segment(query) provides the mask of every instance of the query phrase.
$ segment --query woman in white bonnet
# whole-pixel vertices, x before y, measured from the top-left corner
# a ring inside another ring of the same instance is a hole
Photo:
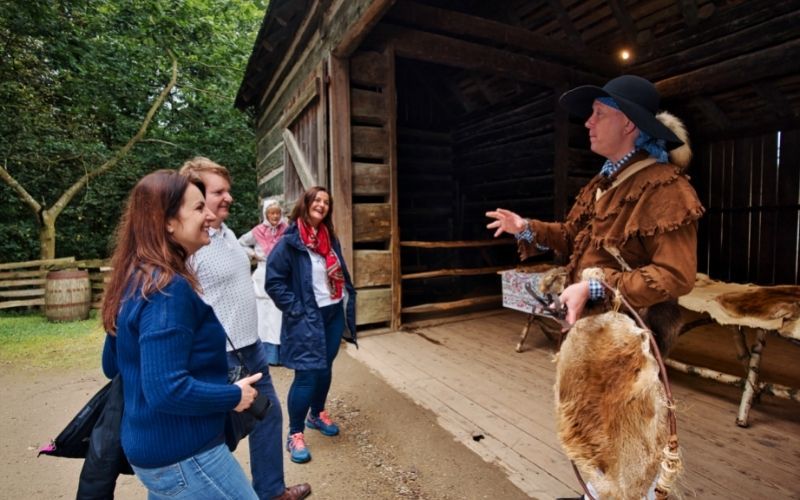
[[[287,228],[280,202],[274,198],[269,198],[263,201],[263,222],[257,225],[250,231],[240,237],[238,241],[244,247],[249,256],[257,260],[257,266],[252,275],[257,300],[258,320],[258,334],[264,344],[269,365],[280,365],[279,359],[280,337],[282,314],[265,291],[266,260],[268,256]]]

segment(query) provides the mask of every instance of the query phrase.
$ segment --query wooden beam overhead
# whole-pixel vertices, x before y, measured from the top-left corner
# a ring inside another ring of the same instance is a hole
[[[689,102],[696,108],[710,121],[714,129],[719,130],[729,128],[731,124],[729,117],[725,113],[717,104],[714,100],[708,97],[696,96]]]
[[[586,47],[580,33],[575,27],[570,18],[568,13],[559,0],[549,0],[548,3],[553,10],[562,29],[564,31],[571,43],[582,49]]]
[[[409,1],[399,3],[387,13],[385,18],[390,21],[402,22],[424,30],[433,30],[459,36],[467,36],[498,44],[506,45],[511,48],[521,49],[574,64],[583,69],[609,76],[618,73],[617,64],[607,55],[589,50],[578,50],[570,45],[519,27],[479,17],[429,6]]]
[[[356,22],[351,24],[341,41],[333,50],[334,55],[341,58],[349,57],[358,47],[365,36],[369,33],[373,26],[379,22],[387,10],[394,4],[396,0],[375,0],[369,6],[364,9],[363,13],[359,11],[359,17]]]
[[[636,43],[638,32],[634,22],[621,0],[609,0],[610,7],[616,20],[627,43],[633,46]]]
[[[781,118],[787,118],[792,116],[794,112],[792,104],[785,94],[784,94],[770,82],[760,82],[753,85],[754,89],[761,99],[763,99],[777,116]]]
[[[655,85],[663,98],[680,96],[684,97],[701,94],[709,94],[719,91],[748,84],[762,79],[790,74],[796,74],[800,69],[800,38],[767,49],[747,54],[658,81]]]
[[[688,27],[693,27],[697,25],[698,21],[698,12],[697,5],[695,0],[678,0],[678,4],[683,15],[685,22]]]
[[[592,74],[548,62],[470,42],[460,40],[445,36],[388,25],[379,25],[375,30],[378,35],[394,41],[397,55],[401,57],[429,62],[459,68],[500,75],[513,80],[520,80],[550,88],[564,82],[602,83],[606,80]]]

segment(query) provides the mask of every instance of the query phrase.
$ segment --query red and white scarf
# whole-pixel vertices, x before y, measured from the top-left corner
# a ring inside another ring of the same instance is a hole
[[[344,276],[342,267],[330,241],[330,235],[326,224],[319,224],[316,234],[313,229],[304,220],[298,219],[298,227],[301,239],[307,248],[325,258],[326,269],[331,297],[333,299],[338,299],[342,297],[344,285]]]

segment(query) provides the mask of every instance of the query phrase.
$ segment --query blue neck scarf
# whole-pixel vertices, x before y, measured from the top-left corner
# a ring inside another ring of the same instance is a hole
[[[616,164],[620,165],[613,171],[615,172],[624,161],[629,158],[631,154],[637,150],[644,150],[659,163],[667,163],[669,158],[668,152],[666,149],[666,141],[662,139],[655,139],[639,128],[639,135],[635,141],[635,149]],[[619,106],[613,98],[609,97],[598,97],[597,101],[621,111]],[[616,165],[608,160],[601,171],[605,171],[607,164]]]

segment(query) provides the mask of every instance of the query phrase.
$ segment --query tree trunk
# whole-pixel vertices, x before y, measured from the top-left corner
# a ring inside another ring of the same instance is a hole
[[[55,245],[56,239],[55,218],[50,217],[46,210],[41,213],[41,221],[39,227],[40,249],[40,259],[46,260],[55,258]]]

